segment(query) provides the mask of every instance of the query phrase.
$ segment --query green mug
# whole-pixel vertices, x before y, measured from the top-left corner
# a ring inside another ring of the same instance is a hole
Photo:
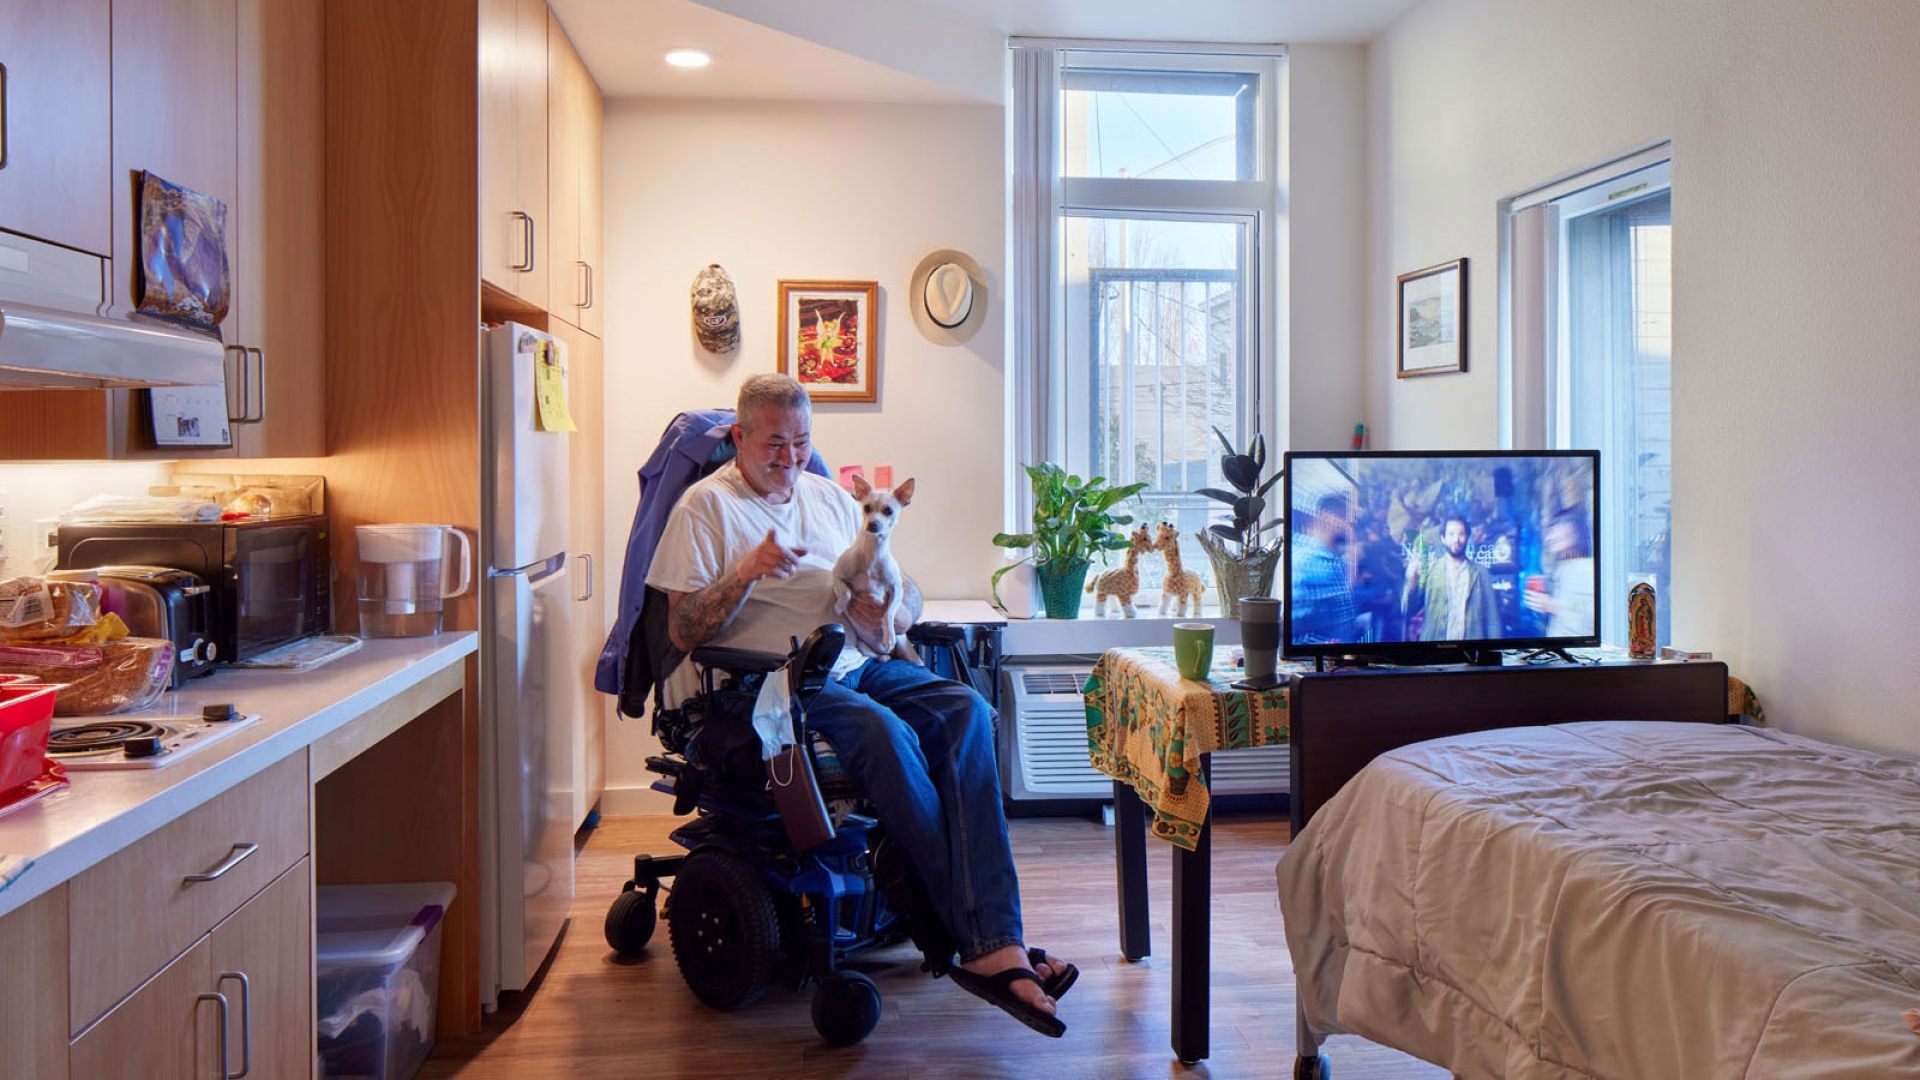
[[[1214,625],[1204,622],[1180,622],[1173,625],[1174,649],[1177,666],[1182,679],[1205,680],[1210,670],[1214,649]]]

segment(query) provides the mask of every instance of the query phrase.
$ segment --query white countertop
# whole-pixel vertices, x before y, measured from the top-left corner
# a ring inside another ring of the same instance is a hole
[[[475,632],[455,632],[415,638],[368,639],[359,650],[306,672],[224,668],[163,696],[152,708],[120,716],[156,719],[198,714],[203,705],[230,702],[243,713],[258,713],[262,718],[173,764],[146,770],[69,770],[69,785],[0,815],[0,854],[32,860],[32,865],[0,891],[1,917],[203,803],[335,731],[473,653],[478,646]]]

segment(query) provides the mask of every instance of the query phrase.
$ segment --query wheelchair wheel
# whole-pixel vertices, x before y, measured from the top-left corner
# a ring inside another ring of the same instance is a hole
[[[701,1001],[723,1011],[737,1010],[757,1000],[771,983],[778,958],[779,932],[775,909],[767,888],[756,872],[740,858],[719,851],[703,850],[689,854],[679,871],[666,909],[671,948],[684,980]]]
[[[630,888],[618,896],[606,915],[604,932],[608,944],[616,954],[624,957],[636,954],[645,948],[655,931],[657,917],[650,890]]]
[[[811,1005],[812,1020],[817,1032],[833,1047],[853,1046],[871,1033],[880,1019],[881,1001],[878,989],[869,977],[859,972],[836,972],[821,979],[816,988]]]

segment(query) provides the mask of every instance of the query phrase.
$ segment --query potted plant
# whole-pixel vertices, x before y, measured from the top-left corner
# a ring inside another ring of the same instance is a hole
[[[995,572],[992,579],[996,602],[999,579],[1015,566],[1030,561],[1034,564],[1049,618],[1076,618],[1086,575],[1093,555],[1127,548],[1128,540],[1116,527],[1132,523],[1132,516],[1113,513],[1114,506],[1147,488],[1144,482],[1109,488],[1102,476],[1086,480],[1069,474],[1052,462],[1025,466],[1033,493],[1033,528],[1026,534],[995,534],[992,542],[999,547],[1029,549],[1028,556]]]
[[[1263,521],[1267,493],[1284,476],[1284,468],[1262,479],[1267,456],[1263,434],[1255,433],[1246,453],[1237,452],[1217,426],[1213,430],[1226,451],[1221,460],[1222,473],[1234,491],[1203,487],[1198,493],[1229,506],[1230,521],[1215,523],[1197,537],[1212,564],[1223,616],[1238,617],[1241,596],[1270,596],[1284,540],[1284,517],[1278,513]]]

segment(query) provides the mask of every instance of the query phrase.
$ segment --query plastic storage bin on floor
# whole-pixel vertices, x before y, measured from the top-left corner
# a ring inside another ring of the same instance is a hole
[[[316,894],[318,1044],[327,1077],[403,1080],[413,1077],[433,1046],[442,917],[457,891],[450,882],[322,886]]]

